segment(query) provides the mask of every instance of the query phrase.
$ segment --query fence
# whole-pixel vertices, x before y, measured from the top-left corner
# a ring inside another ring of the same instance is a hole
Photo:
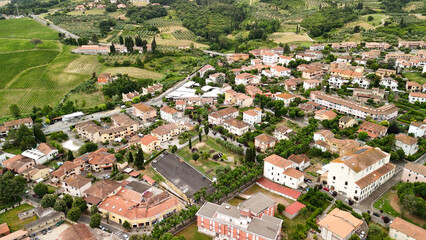
[[[21,205],[26,204],[30,205],[34,207],[38,207],[39,205],[39,204],[28,199],[25,199],[20,202],[13,205],[7,208],[0,210],[0,214],[1,214],[7,211],[17,207]]]

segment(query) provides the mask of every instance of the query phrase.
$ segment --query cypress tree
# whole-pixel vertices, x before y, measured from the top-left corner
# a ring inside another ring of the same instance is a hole
[[[129,152],[128,157],[128,162],[131,163],[134,161],[133,154],[132,152]]]
[[[154,36],[152,41],[151,44],[151,48],[153,53],[157,52],[156,51],[156,43],[155,36]]]
[[[189,149],[192,149],[192,141],[190,137],[189,141],[189,145],[188,143]]]
[[[119,39],[120,46],[121,44],[122,46],[124,41],[122,36],[120,34]]]
[[[69,150],[67,156],[67,160],[70,161],[74,160],[74,158],[73,154],[71,150]]]

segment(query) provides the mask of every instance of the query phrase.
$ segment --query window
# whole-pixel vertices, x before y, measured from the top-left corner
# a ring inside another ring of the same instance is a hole
[[[345,183],[346,187],[348,184],[348,182],[346,180]]]
[[[333,180],[336,180],[336,178],[337,177],[333,176]]]

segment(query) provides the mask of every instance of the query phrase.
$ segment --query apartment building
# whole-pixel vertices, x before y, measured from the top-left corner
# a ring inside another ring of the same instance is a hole
[[[282,94],[278,94],[274,95],[274,100],[278,100],[283,101],[285,107],[288,107],[292,101],[294,101],[296,97],[295,95],[288,93],[280,93]]]
[[[388,128],[384,126],[374,123],[368,121],[364,121],[360,126],[358,133],[361,132],[366,132],[370,138],[384,137],[386,135]]]
[[[346,197],[359,202],[368,196],[380,186],[392,177],[395,172],[395,165],[389,163],[390,158],[390,154],[385,152],[380,149],[366,146],[357,149],[352,153],[340,157],[332,161],[331,160],[327,180],[327,184],[330,189],[336,191]]]
[[[405,48],[422,48],[426,47],[426,42],[424,41],[399,41],[398,44],[398,48],[404,47]]]
[[[318,130],[314,135],[314,146],[319,148],[323,151],[328,151],[332,153],[337,153],[340,155],[342,155],[350,153],[356,150],[360,145],[357,141],[349,139],[338,139],[334,137],[334,133],[328,130]]]
[[[216,112],[210,113],[208,116],[208,120],[209,124],[218,125],[224,124],[223,123],[223,122],[231,118],[235,118],[238,117],[239,113],[238,109],[231,107],[229,108],[223,109]]]
[[[54,179],[52,179],[52,181],[59,184],[64,179],[72,175],[79,175],[81,172],[81,166],[70,161],[67,161],[56,170],[51,173],[51,174]]]
[[[224,104],[229,105],[239,106],[244,108],[245,107],[250,107],[253,103],[253,98],[242,93],[236,92],[234,90],[230,89],[225,92],[225,95]]]
[[[156,150],[160,150],[161,148],[160,144],[161,144],[160,140],[156,137],[151,135],[146,135],[140,139],[139,142],[140,145],[143,151],[144,152],[150,154],[154,151]]]
[[[253,125],[261,122],[262,121],[261,116],[262,118],[262,110],[258,108],[254,108],[256,109],[251,109],[244,112],[243,113],[243,122],[247,123],[251,125]]]
[[[310,95],[311,100],[317,103],[326,108],[338,111],[338,112],[353,116],[357,118],[364,119],[368,116],[371,116],[373,120],[379,121],[395,119],[398,113],[398,109],[395,105],[391,104],[386,105],[376,108],[371,107],[352,101],[340,98],[341,97],[329,95],[323,92],[317,91],[312,91]]]
[[[353,96],[355,99],[356,100],[364,103],[368,101],[368,99],[372,99],[374,101],[373,102],[377,103],[381,102],[384,98],[385,94],[386,91],[384,89],[376,88],[368,89],[358,88],[354,88],[353,91]]]
[[[145,122],[146,122],[149,120],[153,119],[157,116],[157,112],[155,108],[151,106],[145,104],[141,102],[136,104],[135,104],[132,106],[133,114],[138,117]]]
[[[198,231],[211,236],[226,240],[240,239],[241,240],[250,240],[254,239],[263,240],[280,240],[282,220],[274,217],[275,202],[271,199],[261,193],[256,193],[250,198],[244,201],[237,206],[233,206],[227,203],[222,203],[222,205],[218,205],[213,203],[207,202],[200,208],[196,215]]]
[[[272,181],[286,186],[294,189],[298,188],[300,184],[304,182],[304,174],[301,172],[295,169],[298,165],[294,162],[281,157],[275,154],[269,156],[264,159],[264,166],[263,173],[266,178]]]
[[[279,55],[278,62],[278,63],[282,64],[284,66],[289,66],[287,65],[291,62],[289,61],[295,61],[295,59],[289,56],[287,56],[281,55],[280,57]]]
[[[165,142],[170,140],[174,137],[178,135],[184,131],[185,129],[184,125],[183,125],[179,123],[170,123],[168,124],[162,125],[158,127],[151,131],[152,136],[153,136],[160,140],[160,142]]]
[[[422,103],[426,102],[426,93],[414,92],[410,92],[409,97],[409,102],[413,104],[417,102]]]
[[[291,70],[285,67],[281,66],[274,66],[270,68],[271,71],[274,77],[290,77],[291,71]]]
[[[366,42],[365,44],[365,48],[374,49],[380,49],[382,50],[387,49],[391,47],[391,45],[386,43],[387,42]]]
[[[279,55],[275,53],[270,52],[266,52],[262,54],[262,60],[264,64],[273,64],[278,62]]]
[[[405,164],[402,175],[401,180],[401,182],[412,182],[410,183],[417,182],[426,182],[426,166],[422,164],[419,164],[410,162],[406,164]]]
[[[401,133],[395,136],[395,145],[397,149],[402,149],[407,157],[408,156],[415,154],[418,151],[417,138],[412,137]]]
[[[232,118],[223,122],[223,127],[231,133],[236,135],[239,136],[240,136],[249,131],[249,124],[246,123],[240,120],[233,118]]]
[[[173,123],[178,122],[181,117],[182,117],[180,112],[179,112],[175,109],[168,106],[163,106],[160,110],[160,115],[161,119],[165,120],[168,122]]]
[[[62,181],[62,188],[64,189],[64,193],[67,194],[78,197],[83,197],[85,196],[84,191],[91,187],[91,179],[89,178],[84,177],[80,175],[74,175],[67,178]]]

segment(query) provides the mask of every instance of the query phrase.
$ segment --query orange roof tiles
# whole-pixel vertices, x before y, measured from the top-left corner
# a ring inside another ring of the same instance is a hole
[[[277,139],[276,138],[266,134],[262,134],[260,135],[256,137],[255,136],[255,141],[259,141],[267,143],[269,143],[277,141]]]
[[[389,227],[401,232],[410,237],[417,240],[422,240],[426,239],[426,230],[413,224],[406,221],[398,217],[396,217],[393,222],[389,225]]]
[[[304,176],[303,172],[300,171],[293,168],[287,168],[283,173],[283,174],[291,177],[296,178],[298,179],[303,177]]]
[[[145,135],[144,137],[140,139],[140,143],[143,145],[145,145],[145,146],[150,144],[155,141],[159,141],[160,140],[156,137],[151,135]]]
[[[362,225],[363,221],[359,219],[354,217],[351,213],[344,211],[335,208],[328,214],[322,219],[318,221],[318,225],[327,229],[333,233],[337,235],[343,239],[346,239],[349,234],[350,234]]]
[[[395,138],[396,140],[408,145],[413,145],[417,144],[417,138],[412,137],[401,133],[395,136]]]
[[[269,156],[264,159],[264,161],[268,162],[275,166],[282,168],[286,168],[292,165],[292,162],[275,154],[274,154],[270,156]]]

